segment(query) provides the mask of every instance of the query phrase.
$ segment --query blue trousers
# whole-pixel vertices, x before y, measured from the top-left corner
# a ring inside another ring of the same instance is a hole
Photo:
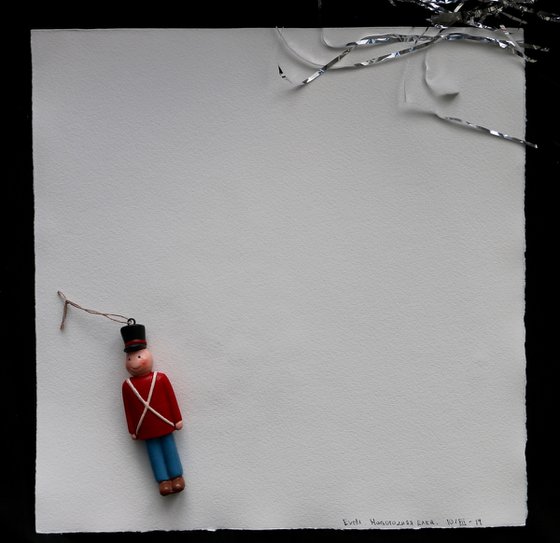
[[[172,479],[181,476],[183,472],[182,467],[175,443],[173,433],[156,438],[146,440],[147,449],[151,465],[155,479],[159,482]]]

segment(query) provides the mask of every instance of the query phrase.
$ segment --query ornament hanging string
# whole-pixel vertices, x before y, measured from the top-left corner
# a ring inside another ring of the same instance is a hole
[[[112,313],[102,312],[95,310],[86,308],[67,298],[62,291],[58,291],[58,295],[64,302],[63,312],[62,319],[60,325],[60,330],[63,330],[68,310],[68,306],[70,305],[77,308],[90,314],[102,316],[107,318],[115,322],[123,324],[131,325],[136,323],[135,319],[131,318],[118,314]]]

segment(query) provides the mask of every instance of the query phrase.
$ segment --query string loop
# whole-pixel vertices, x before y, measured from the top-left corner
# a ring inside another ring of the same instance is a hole
[[[131,325],[136,323],[135,319],[131,318],[118,314],[112,313],[102,312],[95,310],[86,308],[67,298],[62,291],[59,290],[57,293],[64,303],[62,319],[60,325],[60,330],[63,330],[68,311],[68,306],[70,305],[77,308],[90,314],[102,316],[107,318],[115,322],[123,324]]]

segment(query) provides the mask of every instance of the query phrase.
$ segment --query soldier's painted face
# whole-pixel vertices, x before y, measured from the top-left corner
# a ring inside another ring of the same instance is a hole
[[[126,353],[126,370],[133,376],[139,376],[144,375],[152,371],[153,363],[153,358],[151,352],[147,349],[142,349],[137,351]]]

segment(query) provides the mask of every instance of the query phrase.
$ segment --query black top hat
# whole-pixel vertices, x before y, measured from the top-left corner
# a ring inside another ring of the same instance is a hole
[[[124,352],[132,352],[143,349],[147,347],[146,334],[145,326],[140,324],[131,324],[121,328],[121,334],[124,341]]]

